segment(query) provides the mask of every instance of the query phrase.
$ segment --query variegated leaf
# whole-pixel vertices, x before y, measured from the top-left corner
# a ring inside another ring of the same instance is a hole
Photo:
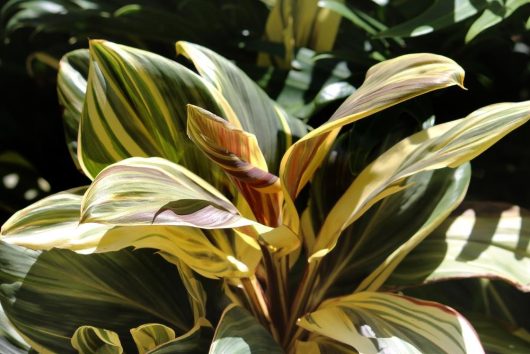
[[[136,344],[139,354],[144,354],[153,349],[175,339],[176,338],[175,331],[171,328],[167,326],[161,324],[153,323],[150,324],[145,324],[138,327],[130,330],[132,338]]]
[[[361,217],[355,225],[345,230],[334,250],[328,256],[323,258],[319,268],[320,278],[312,295],[313,304],[317,304],[326,297],[326,293],[346,294],[362,284],[375,291],[382,283],[383,276],[375,269],[382,269],[386,277],[393,271],[391,264],[398,263],[436,227],[458,206],[466,194],[471,175],[470,166],[466,164],[456,169],[445,169],[419,173],[408,179],[407,184],[411,186],[403,191],[387,198]]]
[[[162,256],[179,267],[182,262],[204,276],[211,278],[249,276],[260,261],[259,246],[254,244],[252,239],[236,230],[203,230],[193,227],[158,226],[149,224],[132,226],[117,227],[95,223],[85,223],[79,224],[81,204],[85,189],[81,188],[50,196],[16,213],[2,226],[2,241],[38,250],[48,250],[54,248],[70,249],[80,253],[107,252],[115,251],[132,246],[139,248],[152,248],[160,250]]]
[[[269,171],[277,173],[280,161],[284,153],[294,140],[306,133],[307,129],[304,124],[297,120],[289,117],[285,111],[267,96],[263,90],[241,70],[231,62],[208,49],[198,45],[186,42],[177,42],[177,52],[185,56],[192,61],[201,76],[220,92],[230,108],[224,108],[225,113],[232,111],[240,124],[243,130],[255,135],[260,148],[265,158]],[[191,103],[216,113],[206,106],[190,102]]]
[[[253,222],[242,217],[230,201],[207,182],[192,172],[181,166],[161,158],[131,158],[111,165],[100,173],[86,192],[81,207],[81,221],[125,226],[138,225],[167,225],[199,227],[204,229],[231,228],[251,225]]]
[[[77,167],[80,168],[77,153],[78,132],[87,88],[87,81],[90,59],[88,50],[84,49],[80,49],[68,53],[61,58],[57,79],[57,87],[59,103],[64,108],[63,115],[63,119],[65,127],[65,134],[66,140],[70,154]]]
[[[201,153],[186,136],[186,103],[196,104],[222,116],[223,112],[212,95],[213,88],[193,72],[181,65],[157,55],[137,49],[99,40],[90,42],[90,66],[86,99],[79,132],[79,160],[86,175],[93,178],[105,167],[126,158],[137,156],[144,157],[159,156],[187,167],[221,189],[226,185],[224,174],[215,166],[205,164],[201,157]]]
[[[280,223],[282,195],[278,177],[268,172],[267,165],[259,147],[255,136],[235,127],[228,122],[201,108],[189,105],[188,110],[188,134],[192,140],[212,161],[220,166],[231,178],[248,203],[257,221],[269,226],[276,226]]]
[[[240,354],[248,354],[253,353],[268,354],[283,353],[279,344],[275,342],[268,331],[247,311],[241,307],[230,305],[224,312],[217,327],[212,344],[208,354],[219,354],[223,353]]]
[[[155,348],[146,354],[172,354],[176,353],[197,354],[202,354],[207,352],[213,337],[213,331],[210,325],[200,320],[190,331],[175,339]]]
[[[390,276],[384,286],[397,286],[416,285],[420,283],[460,278],[476,277],[497,278],[504,280],[524,291],[530,291],[530,275],[527,270],[530,269],[530,251],[529,247],[530,239],[530,213],[515,206],[499,203],[478,202],[474,203],[466,203],[411,252]]]
[[[77,350],[79,354],[90,354],[94,353],[109,354],[123,354],[123,349],[119,337],[115,332],[91,326],[83,326],[78,328],[72,337],[72,346]]]
[[[464,73],[462,68],[453,61],[441,56],[430,54],[409,54],[374,65],[367,73],[364,83],[340,106],[327,123],[310,132],[291,147],[283,157],[280,169],[280,176],[284,190],[287,204],[284,216],[285,220],[294,230],[298,230],[298,217],[293,201],[313,175],[329,151],[342,126],[366,117],[391,106],[424,93],[454,85],[462,85]]]
[[[398,353],[463,353],[485,353],[474,330],[466,319],[452,309],[437,303],[388,293],[360,292],[345,297],[329,300],[323,304],[314,312],[306,315],[299,321],[299,325],[305,329],[334,339],[349,345],[362,353],[370,354],[383,352]]]
[[[455,167],[472,159],[487,149],[504,136],[530,119],[530,101],[516,103],[504,103],[487,106],[472,113],[466,118],[438,125],[413,135],[397,144],[386,152],[365,168],[335,205],[327,217],[317,237],[309,260],[315,260],[321,258],[334,248],[342,231],[360,217],[368,209],[377,202],[391,195],[408,187],[402,183],[409,177],[419,172],[448,167]]]
[[[117,333],[126,352],[130,352],[136,347],[130,337],[129,330],[143,323],[159,323],[172,327],[179,335],[188,331],[193,325],[193,315],[188,295],[173,265],[169,264],[151,250],[126,250],[103,254],[80,255],[70,251],[57,249],[46,252],[34,251],[6,244],[0,242],[0,259],[2,266],[0,273],[0,299],[5,312],[12,324],[23,336],[34,349],[41,353],[74,353],[70,340],[77,328],[85,325],[108,329]]]

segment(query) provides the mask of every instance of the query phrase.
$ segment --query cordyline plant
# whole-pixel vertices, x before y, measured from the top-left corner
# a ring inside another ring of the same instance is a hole
[[[444,240],[445,231],[437,228],[463,200],[470,179],[469,161],[530,118],[530,102],[496,104],[480,109],[461,119],[428,127],[408,137],[396,139],[353,177],[344,171],[350,166],[350,130],[340,133],[342,127],[423,93],[463,83],[464,70],[449,58],[431,54],[410,54],[377,64],[368,71],[364,83],[342,104],[325,124],[311,130],[291,117],[230,61],[201,46],[178,41],[177,52],[190,60],[199,75],[186,67],[148,52],[103,41],[92,41],[90,51],[74,51],[61,60],[59,91],[69,132],[77,131],[77,163],[92,181],[89,186],[52,195],[16,213],[2,228],[0,289],[3,308],[14,327],[32,348],[40,352],[120,353],[124,352],[157,353],[407,353],[480,353],[484,350],[474,328],[460,313],[439,303],[404,296],[396,290],[448,278],[485,277],[501,278],[527,291],[529,282],[527,243],[517,243],[521,228],[511,219],[520,217],[518,209],[511,210],[502,235],[479,241],[465,229],[476,220],[471,213],[451,224],[446,241],[452,252],[422,241],[436,229],[433,240]],[[475,256],[459,257],[467,246]],[[424,247],[419,256],[414,251],[417,245]]]

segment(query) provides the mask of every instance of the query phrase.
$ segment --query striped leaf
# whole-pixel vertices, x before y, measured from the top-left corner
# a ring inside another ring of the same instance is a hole
[[[126,158],[137,156],[144,157],[159,156],[180,164],[197,173],[220,189],[225,185],[224,176],[221,171],[214,166],[204,164],[200,152],[189,140],[186,135],[186,103],[196,104],[222,116],[223,112],[212,95],[212,88],[197,75],[183,66],[155,54],[105,41],[90,41],[90,66],[86,98],[79,133],[79,159],[84,173],[93,178],[106,166]]]
[[[0,305],[0,352],[4,354],[27,354],[31,350],[29,345],[26,342],[15,329],[13,325],[11,324],[3,310]]]
[[[508,282],[523,291],[530,291],[530,275],[527,270],[530,269],[530,226],[529,221],[530,213],[515,206],[497,203],[478,202],[465,204],[413,250],[397,268],[386,282],[385,286],[402,286],[458,278],[477,277],[498,278]]]
[[[129,247],[158,249],[163,257],[181,269],[182,262],[204,276],[211,278],[225,277],[240,277],[252,274],[260,259],[259,246],[255,245],[253,240],[236,230],[203,230],[193,227],[179,227],[150,225],[141,225],[117,227],[95,223],[85,223],[79,224],[81,204],[85,188],[80,188],[50,196],[14,214],[2,227],[2,241],[38,250],[48,250],[54,248],[70,249],[80,253],[107,252],[116,251]],[[194,289],[197,299],[201,298],[200,289]],[[187,284],[190,290],[197,285],[192,283]]]
[[[345,230],[333,252],[323,258],[320,268],[321,280],[315,288],[312,298],[317,303],[326,297],[326,293],[344,294],[350,292],[358,286],[369,287],[372,291],[378,288],[401,260],[413,249],[457,207],[465,196],[471,175],[470,166],[466,164],[456,169],[444,169],[420,173],[408,179],[409,188],[388,198],[376,205],[351,227]]]
[[[132,338],[136,344],[139,354],[144,354],[149,351],[157,347],[175,339],[176,338],[175,331],[171,328],[167,326],[160,324],[153,323],[155,324],[145,324],[136,328],[130,330]]]
[[[281,347],[274,340],[266,329],[260,325],[256,318],[247,311],[241,307],[230,305],[224,312],[216,329],[213,341],[208,354],[219,354],[223,353],[240,354],[266,354],[283,353]]]
[[[65,129],[65,134],[66,140],[71,157],[78,168],[80,167],[77,155],[78,139],[78,134],[87,87],[87,83],[90,61],[89,51],[85,49],[79,49],[68,53],[62,57],[59,65],[59,69],[57,79],[57,87],[59,103],[63,108],[63,118]]]
[[[201,108],[189,105],[188,110],[188,134],[193,142],[205,153],[207,157],[222,168],[230,177],[246,200],[254,215],[259,222],[269,226],[275,226],[279,225],[282,197],[281,190],[278,177],[268,172],[267,165],[259,147],[255,136],[239,129],[228,122]]]
[[[70,251],[56,249],[48,252],[34,251],[2,243],[0,247],[0,259],[2,266],[0,273],[0,300],[7,316],[14,326],[38,352],[69,353],[75,352],[70,343],[70,338],[80,326],[92,326],[116,332],[119,336],[125,352],[133,352],[135,346],[128,330],[144,323],[161,323],[174,329],[179,335],[188,331],[193,325],[193,316],[188,295],[173,265],[169,264],[151,250],[126,250],[103,254],[80,255]]]
[[[230,108],[225,110],[226,114],[231,110],[239,122],[243,130],[255,135],[260,148],[264,156],[269,169],[275,174],[278,170],[280,161],[284,153],[297,137],[301,136],[307,132],[305,125],[298,120],[290,118],[275,102],[271,100],[261,88],[233,63],[208,49],[188,42],[177,42],[177,52],[191,60],[202,77],[220,92]],[[216,113],[207,106],[189,102]]]
[[[483,353],[484,351],[474,330],[465,318],[452,309],[437,303],[388,293],[360,292],[345,297],[329,300],[322,305],[314,312],[306,315],[299,320],[299,325],[305,329],[331,338],[348,345],[362,353],[370,354],[389,351],[399,353]]]
[[[487,149],[504,136],[530,119],[530,100],[519,103],[504,103],[487,106],[472,113],[466,118],[438,125],[413,135],[397,144],[364,169],[336,204],[327,217],[317,237],[309,261],[321,258],[334,248],[342,231],[355,221],[377,202],[406,188],[405,179],[420,172],[447,167],[455,167],[472,159]]]
[[[280,170],[280,176],[284,190],[287,204],[285,220],[294,230],[298,229],[298,217],[293,201],[313,175],[315,171],[320,165],[330,149],[342,126],[366,117],[391,106],[424,93],[454,85],[462,85],[464,73],[462,68],[453,61],[447,58],[431,54],[413,54],[406,55],[377,64],[368,71],[364,82],[338,109],[333,115],[328,122],[307,134],[290,148],[283,157]]]
[[[115,332],[91,326],[83,326],[78,328],[72,337],[72,346],[81,354],[90,354],[94,353],[109,354],[123,354],[123,349],[119,337]]]
[[[94,222],[106,224],[130,226],[135,225],[167,225],[199,227],[204,229],[231,228],[251,225],[252,221],[243,218],[230,201],[203,179],[181,166],[160,158],[130,158],[109,166],[99,174],[87,191],[84,197],[81,209],[81,222]]]

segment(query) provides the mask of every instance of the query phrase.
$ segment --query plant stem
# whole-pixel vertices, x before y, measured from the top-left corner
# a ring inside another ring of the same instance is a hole
[[[297,340],[294,334],[296,331],[296,323],[298,318],[308,310],[308,301],[318,273],[318,268],[320,264],[319,260],[307,264],[303,277],[292,304],[286,334],[282,343],[285,349]]]
[[[287,315],[288,311],[287,306],[286,276],[282,268],[282,262],[286,257],[279,259],[273,255],[265,245],[262,245],[262,252],[267,278],[267,291],[271,312],[271,317],[275,326],[280,333],[285,333],[285,326],[287,322]]]
[[[260,285],[255,276],[249,278],[241,278],[241,280],[245,293],[246,294],[253,313],[256,318],[261,322],[264,327],[269,329],[271,333],[276,340],[279,340],[279,334],[272,322],[270,317],[269,306],[266,301],[263,290]]]

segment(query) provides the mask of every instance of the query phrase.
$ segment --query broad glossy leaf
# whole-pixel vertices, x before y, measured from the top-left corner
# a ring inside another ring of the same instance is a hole
[[[230,109],[225,109],[225,113],[232,111],[243,130],[255,135],[258,143],[267,163],[269,170],[275,173],[278,169],[281,158],[289,146],[299,137],[306,133],[306,129],[303,123],[288,116],[286,112],[266,95],[264,91],[241,70],[235,64],[206,48],[187,42],[177,42],[177,52],[185,56],[192,61],[201,76],[220,92],[229,105]],[[214,112],[205,105],[194,104]]]
[[[220,166],[230,177],[246,200],[254,215],[259,222],[269,226],[277,226],[281,220],[281,208],[282,196],[278,177],[268,172],[267,165],[259,147],[255,136],[240,129],[223,120],[210,112],[195,106],[189,105],[188,110],[188,134],[193,142],[199,147],[212,162]]]
[[[173,266],[150,250],[131,251],[127,250],[103,254],[81,255],[65,250],[54,250],[46,252],[34,251],[2,243],[0,247],[0,259],[3,265],[0,271],[1,293],[0,298],[6,314],[15,327],[38,352],[70,353],[74,351],[70,343],[70,338],[79,327],[85,325],[108,329],[118,333],[126,353],[136,348],[129,334],[129,330],[145,323],[162,323],[172,328],[179,334],[186,333],[193,325],[193,317],[187,292]]]
[[[101,353],[102,354],[123,354],[123,349],[118,334],[112,331],[107,330],[90,326],[82,326],[76,330],[72,337],[72,346],[81,354]]]
[[[226,309],[221,318],[215,333],[213,341],[209,351],[210,354],[232,353],[237,354],[263,353],[264,354],[283,353],[281,347],[274,340],[266,329],[260,325],[256,318],[243,308],[233,305]]]
[[[165,258],[179,267],[183,262],[199,273],[207,277],[214,278],[221,276],[248,276],[260,260],[260,252],[247,236],[232,230],[203,230],[193,227],[177,227],[149,225],[124,227],[91,223],[79,224],[81,203],[85,189],[81,188],[50,196],[18,212],[3,225],[2,232],[3,240],[8,243],[20,245],[31,249],[46,250],[53,248],[69,249],[81,253],[106,252],[120,250],[127,247],[148,248],[158,249]],[[196,288],[195,294],[200,296],[200,291]],[[189,288],[196,287],[192,283]]]
[[[411,252],[397,268],[386,282],[387,286],[415,285],[420,283],[437,281],[455,278],[480,277],[497,278],[504,280],[524,291],[530,291],[530,276],[527,271],[530,267],[530,250],[528,249],[530,241],[530,215],[528,211],[506,204],[482,202],[466,203]]]
[[[465,20],[477,14],[483,10],[491,3],[497,2],[499,0],[436,0],[427,10],[418,16],[396,26],[381,32],[378,36],[383,37],[414,37],[430,33],[447,27]]]
[[[306,315],[299,320],[299,325],[305,329],[334,339],[349,345],[362,353],[378,353],[385,350],[402,353],[483,353],[484,351],[474,330],[466,319],[452,309],[437,303],[387,293],[362,292],[327,301],[314,312]]]
[[[320,301],[326,297],[326,292],[339,295],[350,292],[362,283],[371,290],[376,290],[405,256],[417,245],[455,209],[465,196],[471,175],[469,165],[465,164],[457,169],[445,169],[420,173],[408,179],[409,188],[393,195],[376,205],[353,225],[345,230],[336,247],[328,256],[323,258],[320,268],[321,280],[315,288],[313,296],[314,301]]]
[[[508,0],[504,1],[492,1],[482,14],[473,22],[466,35],[465,39],[466,43],[474,39],[479,34],[485,30],[495,25],[510,16],[520,7],[529,3],[530,1],[526,0]]]
[[[66,140],[71,157],[78,168],[80,168],[77,155],[78,141],[78,134],[87,87],[87,82],[90,60],[89,51],[85,49],[80,49],[68,53],[61,58],[57,79],[57,87],[59,103],[63,108],[63,118],[65,129],[65,134]]]
[[[298,218],[293,201],[320,165],[330,149],[342,126],[363,118],[403,101],[430,91],[454,85],[461,85],[464,74],[462,68],[453,61],[447,58],[431,54],[411,54],[392,59],[373,66],[367,73],[365,81],[339,108],[333,115],[328,122],[307,134],[290,148],[283,157],[280,170],[280,176],[284,190],[287,204],[285,220],[294,230],[298,230]]]
[[[203,163],[202,154],[186,136],[186,103],[196,104],[222,116],[223,112],[212,95],[212,89],[196,74],[179,64],[149,52],[104,41],[91,41],[90,50],[91,61],[85,105],[81,121],[79,136],[79,160],[84,171],[88,176],[93,178],[106,166],[129,157],[137,156],[144,157],[158,156],[180,164],[195,172],[222,190],[225,185],[224,174],[215,166]]]
[[[225,228],[231,228],[252,225],[251,221],[241,217],[231,202],[207,182],[182,166],[160,158],[131,158],[111,165],[99,174],[87,191],[84,197],[81,209],[81,222],[93,222],[117,225],[167,225],[201,227],[206,229]]]
[[[335,246],[338,238],[343,230],[350,225],[372,206],[379,201],[406,188],[405,182],[406,178],[420,172],[447,167],[456,167],[472,159],[484,151],[504,136],[530,119],[530,101],[516,103],[504,103],[487,106],[472,113],[466,118],[438,125],[413,135],[397,144],[382,155],[362,171],[331,211],[327,217],[317,237],[311,257],[313,260],[324,256]]]
[[[30,351],[30,347],[15,329],[6,316],[3,310],[0,305],[0,352],[4,354],[26,354]]]
[[[131,334],[136,344],[139,354],[144,354],[149,351],[157,347],[175,339],[176,338],[175,331],[171,328],[167,326],[160,324],[152,323],[154,324],[145,324],[136,328],[131,329]]]

